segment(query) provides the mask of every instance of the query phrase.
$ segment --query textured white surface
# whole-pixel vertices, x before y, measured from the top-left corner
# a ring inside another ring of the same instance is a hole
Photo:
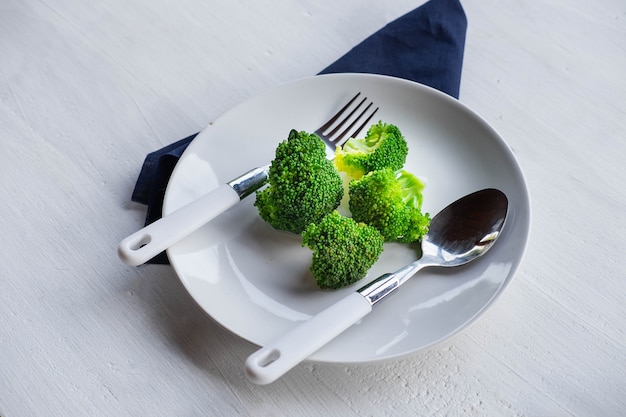
[[[200,129],[236,103],[276,84],[315,74],[373,31],[420,4],[404,0],[319,2],[301,0],[290,2],[147,1],[5,0],[0,3],[0,216],[2,223],[0,278],[0,416],[33,416],[240,415],[263,416],[293,415],[576,416],[621,416],[626,408],[626,320],[623,250],[626,232],[626,140],[626,6],[621,0],[464,1],[469,24],[460,99],[492,123],[514,149],[527,176],[533,204],[533,227],[530,246],[518,276],[497,304],[475,325],[448,343],[400,362],[355,367],[303,364],[272,385],[261,387],[246,382],[241,364],[256,348],[217,326],[193,303],[170,268],[162,266],[127,267],[116,257],[117,242],[141,225],[145,209],[128,201],[144,154]]]

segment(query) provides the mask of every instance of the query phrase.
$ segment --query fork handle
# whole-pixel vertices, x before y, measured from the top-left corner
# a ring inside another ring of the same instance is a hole
[[[226,184],[221,186],[189,204],[184,206],[168,215],[161,218],[123,239],[118,246],[118,254],[122,261],[131,266],[137,266],[143,264],[179,241],[240,201],[239,197],[235,190]]]
[[[220,186],[207,194],[152,223],[123,239],[118,246],[118,256],[126,263],[132,266],[141,265],[201,227],[208,222],[236,204],[248,195],[260,188],[266,181],[269,167],[265,166],[251,170],[229,182]]]
[[[244,370],[246,375],[251,382],[263,385],[271,383],[337,336],[366,315],[372,310],[372,306],[368,300],[358,292],[354,292],[329,307],[301,324],[272,343],[260,349],[248,357],[245,363]]]

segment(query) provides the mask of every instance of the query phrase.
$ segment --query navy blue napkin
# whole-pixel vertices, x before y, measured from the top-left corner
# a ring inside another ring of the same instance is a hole
[[[354,72],[387,75],[415,81],[435,88],[458,99],[467,24],[467,20],[459,0],[431,0],[421,6],[388,24],[356,46],[335,62],[320,72],[320,74]],[[169,178],[180,156],[196,135],[194,134],[147,155],[132,194],[132,201],[147,205],[146,225],[155,221],[162,216],[162,202]],[[169,264],[166,253],[164,252],[147,262],[158,264]]]

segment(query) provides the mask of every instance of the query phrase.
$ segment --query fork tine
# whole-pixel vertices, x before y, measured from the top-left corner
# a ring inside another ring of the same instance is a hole
[[[376,113],[379,108],[375,108],[357,128],[353,130],[357,124],[368,112],[373,105],[372,101],[361,111],[363,104],[367,101],[367,97],[362,98],[355,106],[352,106],[362,93],[359,92],[333,116],[324,124],[314,132],[323,139],[324,142],[331,148],[341,145],[351,137],[355,137],[369,122]],[[361,110],[359,114],[354,117],[358,110]],[[344,128],[345,124],[350,122],[350,124]],[[351,109],[347,115],[343,114]],[[337,135],[341,128],[343,131]],[[332,128],[332,130],[328,132],[325,131]]]
[[[322,133],[331,127],[337,120],[352,104],[360,95],[362,93],[358,92],[347,104],[343,107],[332,117],[324,124],[317,129],[316,132]],[[361,102],[359,106],[363,103]],[[350,114],[354,113],[354,111]]]
[[[377,106],[372,112],[363,122],[357,129],[350,134],[351,130],[358,121],[362,118],[374,103],[370,103],[356,119],[339,135],[337,140],[333,143],[337,146],[341,146],[348,140],[352,137],[356,137],[361,130],[366,126],[374,115],[375,115],[379,108]]]
[[[334,129],[326,134],[326,135],[329,139],[335,135],[347,120],[349,120],[363,104],[367,99],[368,98],[363,98],[353,110],[345,117],[343,119]],[[371,102],[370,104],[366,109],[366,110],[371,106]],[[346,134],[345,130],[342,134]],[[361,118],[362,114],[358,116]]]

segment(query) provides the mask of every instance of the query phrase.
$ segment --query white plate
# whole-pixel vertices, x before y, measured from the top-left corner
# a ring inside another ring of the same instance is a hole
[[[457,198],[482,188],[492,187],[500,189],[509,197],[510,209],[504,232],[492,250],[476,262],[462,268],[442,270],[430,269],[418,274],[389,299],[377,306],[372,313],[310,357],[312,361],[335,363],[362,363],[401,357],[434,345],[464,329],[486,310],[512,279],[524,253],[529,233],[530,211],[528,191],[521,171],[510,148],[486,122],[458,101],[431,88],[401,79],[367,74],[336,74],[308,78],[273,89],[251,99],[230,110],[197,136],[182,156],[173,173],[165,195],[163,211],[167,214],[249,169],[269,162],[279,141],[286,138],[290,129],[313,131],[359,90],[381,107],[376,118],[397,125],[409,142],[409,153],[406,168],[427,181],[423,208],[433,215]],[[334,291],[322,291],[316,287],[309,272],[310,250],[302,247],[299,237],[274,230],[259,218],[252,196],[168,250],[172,266],[191,295],[210,316],[230,331],[258,345],[264,345],[382,273],[391,272],[416,258],[411,250],[399,244],[386,244],[384,253],[365,279],[350,287]]]

